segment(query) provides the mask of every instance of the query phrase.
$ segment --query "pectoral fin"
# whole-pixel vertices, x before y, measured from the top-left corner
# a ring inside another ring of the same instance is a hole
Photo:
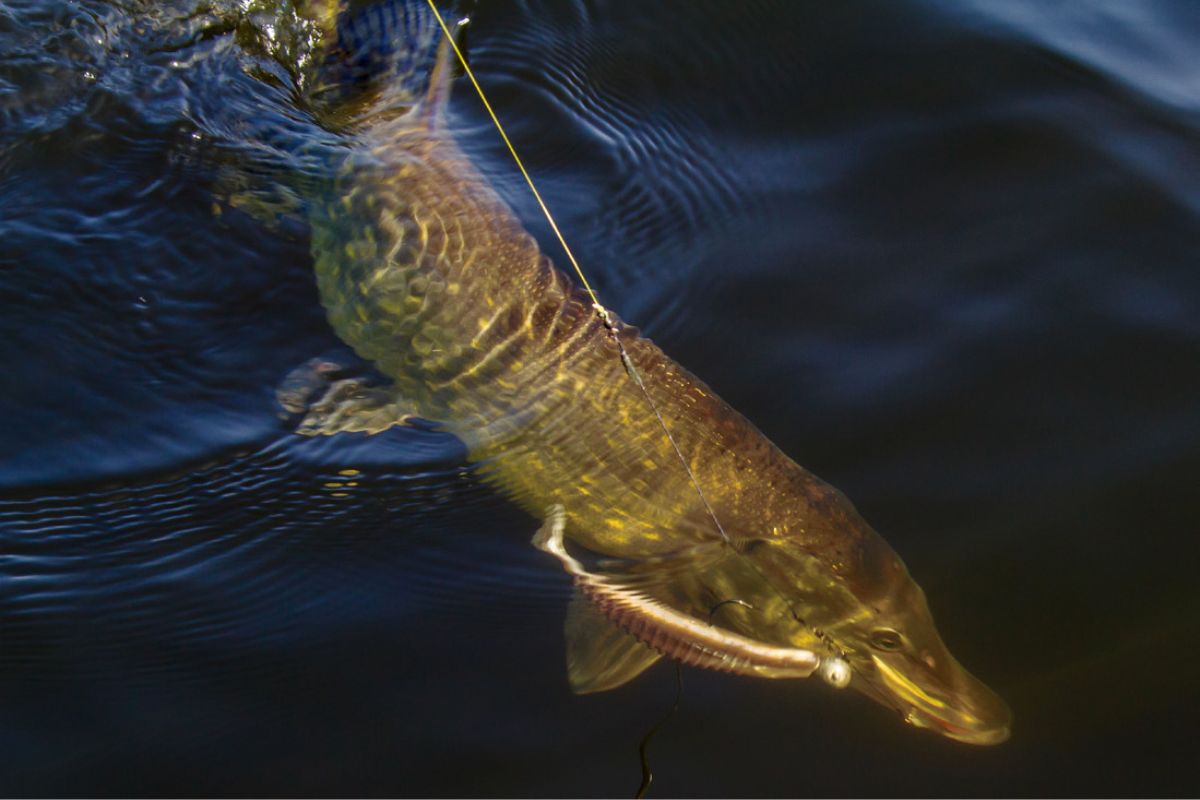
[[[577,589],[569,602],[565,629],[568,679],[573,692],[580,694],[599,692],[619,687],[634,678],[661,658],[661,654],[651,649],[620,629],[592,605]]]
[[[407,412],[405,402],[393,386],[378,386],[361,377],[342,377],[346,370],[338,363],[316,358],[293,370],[276,391],[276,398],[285,414],[304,414],[296,428],[297,433],[310,436],[354,432],[377,433],[397,425],[412,425],[418,427],[419,418]]]
[[[620,629],[576,589],[569,603],[565,628],[568,681],[573,691],[579,694],[595,693],[618,687],[631,680],[661,658],[661,654]],[[563,506],[556,504],[547,510],[546,520],[533,538],[533,544],[549,553],[556,554],[556,548],[561,548],[566,520]]]

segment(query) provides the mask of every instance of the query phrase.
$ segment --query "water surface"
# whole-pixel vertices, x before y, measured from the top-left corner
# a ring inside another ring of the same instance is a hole
[[[746,414],[795,459],[843,490],[910,565],[954,653],[1014,706],[1013,740],[997,748],[975,749],[910,729],[870,701],[808,682],[764,682],[685,670],[681,707],[650,745],[660,795],[1194,794],[1195,644],[1200,398],[1200,12],[1192,2],[903,2],[866,6],[777,2],[569,3],[479,3],[470,37],[472,61],[602,298]],[[457,441],[429,430],[303,440],[279,417],[273,391],[289,370],[315,355],[346,358],[317,301],[302,202],[280,187],[302,175],[316,182],[340,141],[305,112],[279,33],[230,4],[27,1],[0,5],[0,792],[8,794],[627,795],[638,785],[637,743],[673,702],[675,670],[663,664],[618,692],[575,698],[566,687],[561,630],[569,580],[528,542],[537,523],[474,480]],[[474,97],[457,85],[449,123],[465,149],[552,255],[552,238]]]

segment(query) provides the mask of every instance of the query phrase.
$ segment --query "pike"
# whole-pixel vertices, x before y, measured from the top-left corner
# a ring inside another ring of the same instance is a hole
[[[307,412],[297,429],[307,435],[370,432],[429,419],[462,441],[482,478],[545,522],[533,541],[558,559],[577,585],[566,623],[568,679],[575,692],[598,692],[625,684],[664,655],[693,665],[767,677],[805,677],[816,672],[833,686],[847,685],[899,712],[905,721],[960,741],[991,745],[1007,739],[1011,715],[1002,700],[955,661],[937,633],[924,595],[896,554],[842,494],[794,462],[705,384],[580,289],[544,255],[510,208],[457,145],[444,120],[452,78],[450,41],[424,3],[322,3],[309,7],[325,37],[307,79],[310,104],[325,124],[341,128],[352,145],[336,172],[334,191],[311,205],[312,252],[321,301],[338,336],[394,382],[385,388],[350,379],[331,382],[322,399],[309,404],[305,395],[317,385],[300,374],[280,395],[286,407]],[[566,543],[589,554],[591,567],[569,552]]]

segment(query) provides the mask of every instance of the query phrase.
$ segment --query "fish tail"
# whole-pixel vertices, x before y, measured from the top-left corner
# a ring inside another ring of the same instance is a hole
[[[447,54],[441,30],[426,0],[340,0],[327,16],[330,21],[322,49],[316,58],[307,93],[312,106],[324,117],[337,123],[360,122],[369,117],[396,114],[418,109],[432,121],[438,117],[448,94],[446,90],[451,70],[444,68]]]

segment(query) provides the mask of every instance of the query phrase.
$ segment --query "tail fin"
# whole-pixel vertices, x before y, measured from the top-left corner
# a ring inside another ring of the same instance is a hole
[[[337,126],[358,123],[382,116],[390,117],[418,109],[428,125],[436,124],[449,94],[448,86],[453,74],[447,64],[448,51],[439,26],[425,0],[341,0],[329,30],[325,34],[321,53],[314,61],[315,68],[308,81],[307,93],[312,106],[324,120]]]

